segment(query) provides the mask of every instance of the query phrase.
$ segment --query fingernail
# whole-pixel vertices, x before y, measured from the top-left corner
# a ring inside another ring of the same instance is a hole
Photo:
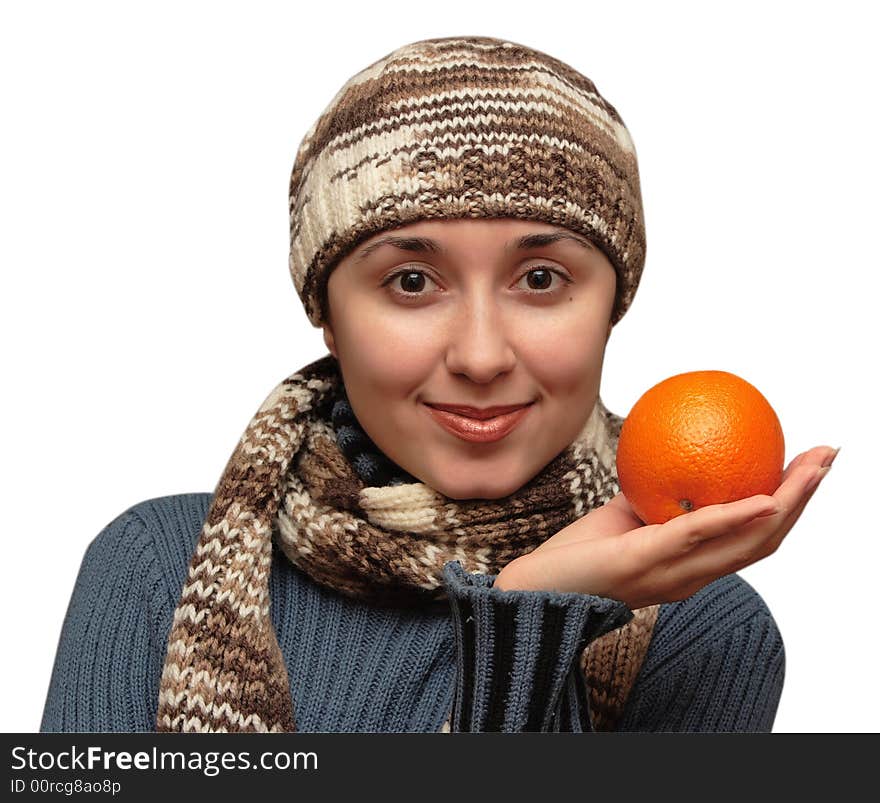
[[[823,463],[823,467],[830,467],[833,463],[836,457],[840,450],[839,446]]]
[[[829,465],[818,469],[816,473],[807,486],[807,492],[814,490],[830,470],[831,466]]]

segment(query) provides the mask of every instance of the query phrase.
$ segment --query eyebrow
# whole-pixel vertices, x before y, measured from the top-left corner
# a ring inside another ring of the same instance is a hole
[[[356,261],[362,261],[379,248],[388,245],[410,252],[446,254],[446,249],[439,243],[432,239],[424,237],[403,237],[392,235],[387,235],[367,246],[359,252]],[[571,241],[588,250],[595,251],[595,246],[588,240],[567,231],[556,231],[552,232],[529,234],[509,242],[504,249],[509,252],[516,250],[526,250],[543,247],[559,241]]]

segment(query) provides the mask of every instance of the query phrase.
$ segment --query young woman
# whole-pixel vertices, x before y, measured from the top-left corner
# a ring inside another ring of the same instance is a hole
[[[736,571],[772,553],[796,522],[834,451],[820,446],[792,460],[776,493],[696,510],[662,525],[643,526],[616,484],[615,452],[622,419],[605,409],[599,393],[606,342],[633,299],[645,261],[645,235],[635,150],[620,116],[587,78],[555,58],[515,43],[487,37],[450,37],[407,44],[361,71],[344,85],[301,142],[291,178],[291,273],[311,323],[322,328],[329,354],[285,378],[269,394],[248,425],[212,494],[189,494],[142,501],[113,520],[87,549],[65,622],[41,727],[45,731],[679,731],[770,731],[784,680],[784,648],[771,612]]]

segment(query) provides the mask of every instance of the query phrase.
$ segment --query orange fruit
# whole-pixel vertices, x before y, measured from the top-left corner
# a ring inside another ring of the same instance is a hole
[[[622,424],[616,458],[619,487],[636,514],[645,524],[660,524],[682,514],[705,506],[730,502],[758,494],[773,494],[781,484],[785,451],[784,436],[778,417],[766,398],[751,384],[732,373],[714,370],[683,373],[667,378],[651,388],[640,397]]]

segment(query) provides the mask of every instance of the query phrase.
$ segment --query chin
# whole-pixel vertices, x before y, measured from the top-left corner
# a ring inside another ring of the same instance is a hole
[[[513,481],[506,484],[495,482],[488,485],[481,483],[439,483],[435,485],[428,483],[432,487],[447,497],[456,500],[479,499],[494,500],[501,499],[512,494],[526,483]]]

